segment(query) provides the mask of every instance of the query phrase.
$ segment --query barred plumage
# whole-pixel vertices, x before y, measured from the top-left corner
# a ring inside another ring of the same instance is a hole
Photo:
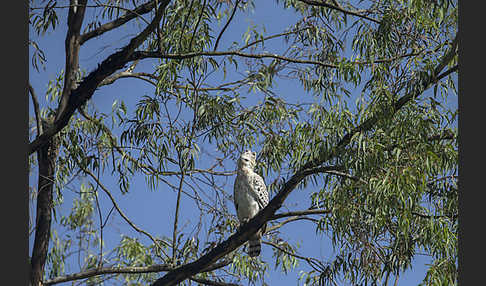
[[[268,192],[263,178],[254,172],[254,168],[256,164],[256,153],[251,151],[247,150],[240,157],[237,162],[237,176],[234,185],[234,201],[238,218],[241,224],[246,222],[253,217],[268,204],[269,198]],[[266,228],[265,224],[257,233],[249,239],[249,248],[248,252],[251,258],[259,255],[261,251],[261,238]]]

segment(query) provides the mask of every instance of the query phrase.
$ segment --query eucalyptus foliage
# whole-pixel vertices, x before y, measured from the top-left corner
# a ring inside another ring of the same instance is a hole
[[[308,0],[271,1],[272,19],[259,23],[244,22],[245,18],[262,9],[261,1],[178,0],[168,2],[156,27],[130,57],[125,67],[104,78],[94,92],[93,97],[105,97],[101,90],[116,90],[120,97],[107,99],[112,105],[99,106],[91,99],[77,109],[63,129],[55,134],[61,147],[56,161],[49,248],[43,281],[50,285],[73,280],[90,285],[112,284],[143,285],[152,283],[166,272],[196,260],[237,231],[238,227],[232,200],[235,160],[247,148],[258,152],[257,172],[263,175],[272,196],[278,193],[292,175],[318,161],[318,167],[332,167],[308,174],[294,191],[299,197],[299,204],[285,204],[269,222],[262,257],[250,260],[243,246],[226,255],[214,269],[201,269],[182,285],[268,285],[270,277],[294,274],[296,278],[288,285],[391,285],[407,270],[414,269],[414,258],[420,255],[430,258],[422,285],[457,285],[458,182],[457,107],[457,1],[441,0],[316,1]],[[103,28],[103,24],[134,14],[128,11],[151,2],[151,8],[109,32],[130,38],[144,30],[156,16],[156,10],[163,1],[88,0],[80,37]],[[50,62],[38,40],[55,36],[79,1],[49,1],[30,1],[30,23],[31,79],[41,73]],[[165,229],[142,229],[117,202],[133,191],[140,197],[156,191],[173,200],[176,214],[160,209],[161,217],[177,218]],[[73,90],[89,78],[90,69],[81,65],[66,77],[64,67],[44,86],[34,86],[40,105],[40,112],[31,111],[30,140],[41,134],[36,120],[52,121],[61,105],[66,78],[74,74]],[[331,255],[324,258],[300,250],[308,237],[332,243]],[[37,180],[30,180],[31,218],[29,228],[32,241],[36,228]],[[126,94],[116,86],[121,80],[150,88],[150,93]],[[303,233],[285,233],[285,224],[310,224],[315,231]],[[131,231],[122,234],[114,244],[106,238],[120,226]],[[32,152],[29,166],[32,178],[40,173]],[[295,21],[281,23],[279,13],[291,13]],[[102,45],[106,34],[102,33],[86,40]],[[143,179],[147,189],[134,189],[133,181]],[[112,42],[108,56],[123,47]],[[241,34],[230,29],[242,25],[249,26]],[[178,219],[185,212],[196,213],[188,220]]]

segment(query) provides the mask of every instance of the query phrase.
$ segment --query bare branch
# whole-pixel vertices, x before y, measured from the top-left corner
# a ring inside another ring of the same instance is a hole
[[[318,223],[318,220],[304,216],[293,216],[277,224],[270,227],[267,227],[266,232],[267,233],[269,233],[275,230],[280,228],[288,223],[301,220],[306,220],[311,221],[315,223]]]
[[[286,254],[297,258],[305,261],[315,270],[321,272],[324,270],[324,266],[318,259],[311,257],[307,257],[296,254],[289,251],[272,242],[268,241],[262,241],[263,244],[266,244],[271,246]]]
[[[101,82],[99,86],[109,85],[114,83],[117,80],[121,78],[137,78],[147,82],[155,86],[157,86],[158,85],[154,82],[150,80],[143,76],[147,76],[151,78],[155,78],[156,80],[156,77],[151,74],[142,72],[136,73],[125,71],[123,71],[107,78]]]
[[[229,25],[233,18],[235,14],[240,0],[236,0],[232,11],[230,16],[226,23],[220,32],[216,40],[215,45],[213,51],[216,51],[220,40],[223,34]]]
[[[331,213],[331,210],[323,209],[309,209],[311,210],[296,211],[284,213],[276,214],[271,218],[271,220],[275,220],[281,218],[293,216],[313,215],[322,214],[327,214]]]
[[[172,261],[175,265],[176,261],[175,260],[176,255],[176,251],[177,245],[176,247],[177,239],[177,233],[179,214],[180,206],[180,202],[183,185],[185,177],[185,172],[181,163],[181,175],[178,188],[176,203],[176,207],[174,220],[173,229],[172,252]]]
[[[136,267],[114,267],[116,266],[100,268],[92,269],[78,273],[61,276],[45,281],[43,285],[52,285],[60,283],[78,280],[106,274],[131,274],[148,273],[165,272],[174,269],[174,267],[170,265],[166,264],[155,264],[155,265]],[[233,261],[229,260],[224,260],[214,264],[209,267],[201,272],[208,272],[212,271],[228,265]]]
[[[93,38],[101,35],[104,33],[114,29],[128,22],[133,19],[149,12],[155,7],[155,0],[153,0],[139,6],[133,10],[126,11],[126,14],[108,23],[106,23],[93,30],[81,35],[79,41],[80,45],[83,45],[87,41]]]
[[[306,60],[286,57],[281,55],[269,53],[254,54],[239,52],[241,51],[225,51],[219,52],[215,51],[209,52],[211,51],[192,52],[180,54],[163,54],[159,52],[149,51],[137,51],[131,56],[131,60],[135,60],[151,58],[172,59],[180,60],[202,56],[237,56],[241,57],[258,59],[267,58],[272,58],[292,63],[316,65],[329,68],[339,68],[339,65],[335,64],[312,60]],[[370,61],[358,61],[350,62],[351,64],[360,65],[368,65],[389,62],[395,61],[407,57],[419,55],[421,53],[411,53],[407,54],[401,55],[395,57]]]
[[[321,2],[310,0],[298,0],[309,5],[315,6],[324,7],[331,9],[336,10],[348,15],[351,15],[365,19],[379,24],[381,23],[380,21],[362,14],[356,11],[347,10],[340,6],[338,6],[325,2]]]
[[[247,44],[239,49],[238,51],[241,51],[258,43],[263,42],[267,40],[289,35],[300,32],[305,30],[310,29],[310,27],[306,27],[301,29],[300,29],[277,34],[271,35],[266,37],[262,39],[259,39]]]
[[[52,285],[65,282],[83,279],[96,276],[107,274],[126,274],[149,273],[167,271],[173,269],[170,265],[162,264],[155,265],[140,267],[110,267],[91,269],[86,271],[59,277],[45,281],[44,280],[44,285]]]
[[[229,283],[217,281],[200,278],[193,277],[189,279],[200,284],[201,284],[213,286],[242,286],[239,284]]]
[[[243,53],[238,51],[227,51],[219,52],[215,51],[211,52],[208,51],[184,53],[185,54],[162,54],[158,52],[138,51],[132,54],[131,60],[152,58],[174,59],[179,60],[186,59],[201,56],[238,56],[242,57],[259,59],[264,58],[272,58],[294,63],[318,65],[331,68],[337,68],[337,65],[329,64],[323,62],[310,60],[303,60],[290,58],[275,54],[268,53],[256,54]]]

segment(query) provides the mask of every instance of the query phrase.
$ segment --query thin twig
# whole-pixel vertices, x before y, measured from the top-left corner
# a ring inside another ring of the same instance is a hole
[[[99,36],[124,24],[135,18],[139,17],[143,21],[148,25],[149,23],[141,15],[145,14],[151,11],[155,6],[155,1],[150,1],[144,4],[143,4],[132,10],[117,6],[116,8],[127,11],[126,13],[120,17],[110,22],[104,24],[93,30],[81,35],[80,38],[80,45],[83,45],[87,41],[95,37]],[[99,5],[93,6],[88,5],[87,7],[99,7]],[[100,5],[106,7],[111,7],[108,5]]]
[[[100,222],[100,227],[99,232],[100,230],[100,252],[99,256],[100,256],[99,260],[98,267],[101,267],[103,263],[103,231],[104,227],[102,214],[99,202],[98,195],[98,189],[99,185],[97,185],[95,191],[94,189],[94,194],[98,212],[98,214]],[[100,176],[100,169],[98,169],[98,179]],[[98,149],[98,157],[99,155],[99,147]]]
[[[364,184],[368,184],[368,182],[367,182],[361,178],[357,177],[341,171],[335,170],[325,170],[321,172],[324,173],[326,173],[334,175],[336,175],[354,180],[354,181],[358,181]],[[316,170],[319,170],[319,168],[316,168]]]
[[[219,34],[215,43],[215,45],[213,51],[216,51],[220,40],[223,34],[229,25],[233,18],[235,14],[240,0],[236,0],[231,14],[228,20]]]
[[[179,184],[176,202],[176,206],[174,222],[173,230],[172,251],[172,263],[176,264],[176,258],[175,260],[176,255],[176,251],[177,233],[178,222],[180,205],[181,194],[184,180],[185,176],[184,167],[181,166],[181,176]]]
[[[150,78],[154,80],[158,80],[157,76],[149,73],[143,72],[139,72],[135,73],[128,71],[124,71],[116,74],[107,78],[101,82],[99,86],[109,85],[114,83],[117,80],[123,78],[135,78],[143,80],[149,83],[154,86],[157,86],[157,83],[149,79]],[[231,91],[236,89],[242,86],[245,82],[241,80],[224,84],[214,87],[199,87],[195,90],[193,86],[187,85],[174,85],[173,88],[176,89],[206,91]],[[224,87],[233,84],[240,84],[236,86],[229,88]]]
[[[346,10],[340,6],[336,6],[325,2],[319,2],[311,0],[298,0],[309,5],[314,6],[324,7],[342,12],[342,13],[359,17],[379,24],[381,23],[380,21],[375,19],[359,13],[355,11]]]
[[[180,60],[203,56],[237,56],[247,58],[261,59],[266,58],[271,58],[293,63],[317,65],[329,68],[339,68],[340,65],[313,60],[306,60],[286,57],[281,55],[269,53],[263,53],[257,54],[245,53],[238,51],[207,51],[193,52],[178,54],[164,54],[153,51],[137,51],[132,54],[129,60],[134,60],[151,58],[172,59]],[[407,57],[419,55],[419,53],[411,53],[407,54],[401,55],[395,57],[368,61],[350,61],[349,64],[360,65],[370,65],[395,61]]]
[[[168,257],[169,257],[165,252],[161,245],[160,247],[159,241],[163,242],[166,246],[170,245],[166,242],[162,240],[158,240],[154,238],[151,234],[141,229],[132,222],[123,212],[117,204],[115,199],[111,193],[100,181],[91,171],[78,164],[80,168],[94,180],[102,189],[108,196],[112,202],[112,203],[118,212],[125,221],[134,229],[138,232],[143,234],[150,238],[159,249]]]
[[[199,16],[195,27],[194,30],[193,34],[192,34],[189,46],[189,50],[192,50],[192,45],[194,37],[197,32],[198,27],[203,15],[206,5],[207,0],[204,0],[203,6],[202,6],[200,15]]]
[[[324,267],[321,262],[317,259],[312,257],[307,257],[296,254],[289,251],[272,242],[268,241],[262,241],[263,244],[266,244],[271,246],[286,254],[297,258],[305,261],[315,270],[320,272],[324,271]]]
[[[303,60],[285,57],[280,55],[268,53],[256,54],[252,54],[235,51],[225,51],[221,52],[213,51],[212,52],[206,51],[198,52],[194,52],[179,54],[162,54],[158,52],[141,51],[137,51],[131,55],[130,60],[144,59],[149,58],[153,58],[174,59],[179,60],[191,58],[201,56],[238,56],[242,57],[259,59],[266,58],[272,58],[294,63],[309,64],[318,65],[331,68],[336,68],[339,66],[332,64],[330,64],[318,61],[308,60]]]
[[[327,214],[331,213],[331,210],[325,209],[309,209],[311,210],[296,211],[277,214],[276,214],[270,219],[275,220],[281,218],[295,216],[312,215],[323,214]]]
[[[182,27],[178,46],[177,51],[180,51],[181,48],[182,38],[183,37],[185,28],[187,24],[188,19],[191,15],[192,9],[194,2],[194,0],[191,0],[191,1],[188,14],[187,15],[184,20],[183,26]]]
[[[263,42],[267,40],[273,39],[278,37],[285,36],[304,31],[311,28],[312,27],[306,27],[304,28],[292,31],[285,32],[268,36],[262,39],[259,39],[247,44],[244,46],[238,49],[238,51],[241,51],[250,47],[258,43]]]
[[[318,220],[304,216],[293,216],[286,220],[285,220],[278,224],[274,225],[271,227],[267,227],[266,232],[267,233],[269,233],[275,230],[280,228],[284,225],[288,223],[300,220],[306,220],[311,221],[314,223],[318,223]]]

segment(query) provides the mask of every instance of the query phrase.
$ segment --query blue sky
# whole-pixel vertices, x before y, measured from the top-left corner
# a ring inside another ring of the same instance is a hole
[[[127,216],[139,227],[155,235],[170,234],[174,217],[174,205],[176,194],[171,191],[156,190],[151,192],[142,178],[134,178],[130,193],[123,195],[117,195],[118,203]],[[234,41],[241,41],[241,36],[250,24],[264,26],[268,35],[281,31],[296,19],[292,12],[279,9],[283,6],[272,1],[258,1],[255,11],[244,13],[238,12],[219,44],[219,50],[224,50]],[[45,94],[49,80],[54,80],[64,65],[64,40],[66,29],[66,10],[59,11],[60,22],[55,32],[49,31],[44,38],[38,38],[32,30],[29,35],[36,40],[48,59],[46,69],[38,72],[30,66],[29,80],[40,100],[41,107],[45,106]],[[110,113],[113,100],[122,99],[132,108],[141,96],[154,93],[151,85],[134,79],[121,79],[114,84],[100,88],[94,95],[91,102],[100,112]],[[129,25],[90,41],[81,48],[80,57],[80,67],[89,72],[103,59],[117,49],[125,45],[134,33],[133,26]],[[334,254],[329,239],[325,236],[314,236],[315,230],[311,224],[305,222],[289,223],[280,230],[284,239],[301,242],[300,255],[309,255],[327,262]],[[116,219],[110,223],[110,232],[105,232],[106,250],[117,245],[122,235],[138,236],[118,215],[113,215]],[[425,277],[425,264],[430,261],[426,256],[417,255],[412,268],[400,277],[398,285],[417,285]],[[293,209],[307,208],[312,187],[305,190],[295,190],[288,198],[285,205]],[[268,285],[297,285],[298,271],[285,275],[274,272],[267,279]],[[289,98],[293,96],[301,97],[302,89],[294,82],[285,82],[279,81],[275,91],[284,94]],[[64,192],[65,204],[62,208],[67,213],[71,207],[72,201],[77,195],[74,191],[78,189],[82,180],[73,182]],[[188,206],[180,220],[182,226],[198,213]],[[104,176],[103,183],[114,191],[113,193],[119,194],[116,181],[110,176]],[[109,212],[112,203],[101,193],[100,202],[104,216]],[[271,269],[273,265],[270,246],[263,245],[263,259],[270,262]],[[280,47],[277,40],[266,42],[268,52],[278,52]],[[67,274],[78,271],[78,264],[73,260],[66,270]],[[146,61],[140,63],[138,69],[153,66],[155,61]],[[35,173],[30,176],[31,186],[36,184]],[[232,189],[233,177],[229,177],[227,187]],[[181,204],[188,205],[192,203],[184,198]],[[225,21],[213,29],[219,31]],[[85,16],[89,18],[91,13],[89,8]],[[33,117],[33,109],[30,101],[30,113]],[[354,103],[355,95],[352,94],[350,102]],[[33,239],[33,235],[28,239],[31,246]],[[304,269],[309,269],[305,264],[301,263]],[[149,243],[144,237],[140,240]],[[301,236],[305,233],[313,235]]]

